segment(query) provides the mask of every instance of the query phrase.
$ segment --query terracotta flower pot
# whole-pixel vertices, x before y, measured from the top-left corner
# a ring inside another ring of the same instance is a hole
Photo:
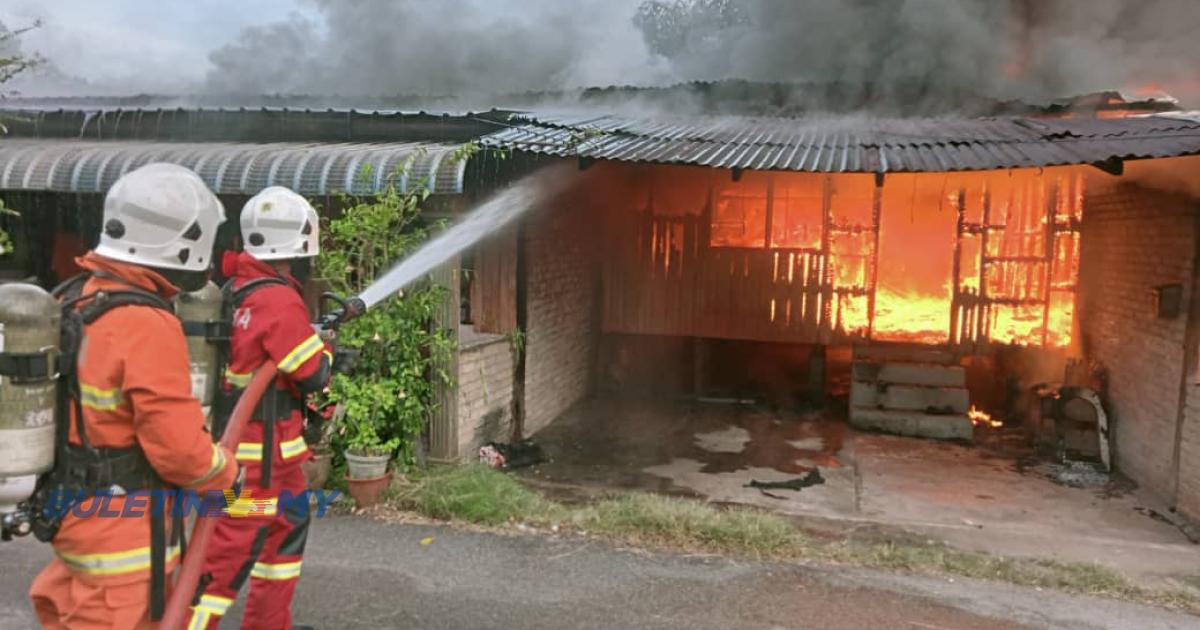
[[[392,476],[390,472],[382,476],[369,479],[357,479],[347,476],[346,479],[350,495],[355,499],[358,508],[366,508],[376,505],[382,492],[389,486]]]
[[[330,474],[332,459],[332,454],[325,452],[316,452],[311,460],[305,461],[301,465],[305,475],[308,489],[313,490],[318,490],[324,488]]]

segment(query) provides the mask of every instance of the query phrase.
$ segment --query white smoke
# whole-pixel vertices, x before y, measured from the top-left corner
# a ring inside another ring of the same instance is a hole
[[[487,94],[613,83],[635,83],[654,76],[645,66],[650,59],[640,35],[629,22],[637,0],[589,0],[574,3],[551,0],[500,3],[486,0],[422,1],[414,0],[311,0],[325,23],[319,25],[297,18],[269,26],[247,29],[236,42],[212,52],[208,89],[228,93],[344,94],[355,95],[412,94],[433,96]]]

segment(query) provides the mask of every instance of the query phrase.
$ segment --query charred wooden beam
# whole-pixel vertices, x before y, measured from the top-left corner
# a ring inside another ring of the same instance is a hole
[[[867,338],[870,339],[873,335],[875,322],[876,300],[879,259],[879,243],[881,227],[881,212],[884,178],[883,173],[876,172],[875,177],[875,186],[873,190],[872,205],[872,219],[871,230],[873,231],[869,265],[868,292],[867,296],[868,306]]]
[[[962,243],[963,230],[966,216],[966,188],[960,188],[958,192],[956,207],[956,233],[955,245],[952,263],[952,294],[950,318],[951,329],[949,335],[950,342],[957,345],[963,341],[960,337],[961,329],[958,315],[961,291]]]
[[[831,175],[826,175],[823,180],[822,195],[822,216],[823,224],[821,246],[821,273],[820,277],[821,297],[819,328],[818,336],[821,341],[827,341],[833,326],[832,322],[833,310],[832,306],[834,274],[832,264],[832,229],[833,222],[832,211],[833,180]]]
[[[1051,306],[1051,296],[1050,285],[1053,279],[1056,248],[1056,236],[1055,223],[1059,194],[1059,188],[1057,178],[1050,181],[1045,201],[1046,221],[1045,241],[1044,245],[1045,265],[1042,286],[1045,303],[1043,308],[1042,327],[1042,347],[1046,346],[1049,339],[1049,325]]]
[[[992,200],[990,187],[985,186],[983,200],[983,210],[981,222],[981,233],[979,279],[979,286],[977,298],[986,303],[988,295],[988,270],[989,256],[988,252],[992,213]],[[973,340],[976,345],[986,337],[988,333],[983,315],[982,309],[976,308],[974,315]]]

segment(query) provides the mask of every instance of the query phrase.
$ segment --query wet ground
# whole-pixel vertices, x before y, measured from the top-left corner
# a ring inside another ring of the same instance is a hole
[[[885,526],[937,538],[965,548],[996,553],[1103,563],[1152,580],[1165,575],[1194,573],[1200,565],[1200,549],[1161,517],[1167,510],[1136,491],[1131,483],[1065,473],[1033,456],[1019,430],[987,430],[971,445],[854,432],[846,426],[837,411],[789,412],[744,405],[605,399],[584,402],[535,436],[553,461],[521,473],[530,483],[567,497],[615,489],[637,489],[700,497],[713,502],[755,505],[842,530],[849,526]],[[752,480],[777,482],[795,479],[817,468],[825,483],[794,491],[746,487]],[[1084,479],[1084,483],[1063,484],[1063,479]]]

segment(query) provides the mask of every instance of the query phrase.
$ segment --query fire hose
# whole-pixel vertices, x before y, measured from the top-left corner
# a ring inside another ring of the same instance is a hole
[[[183,562],[159,626],[163,630],[174,630],[184,628],[186,616],[194,598],[204,564],[205,554],[218,518],[201,516],[194,527]],[[268,363],[257,371],[234,407],[220,443],[221,447],[235,452],[241,435],[263,395],[273,383],[277,375],[277,365]]]

